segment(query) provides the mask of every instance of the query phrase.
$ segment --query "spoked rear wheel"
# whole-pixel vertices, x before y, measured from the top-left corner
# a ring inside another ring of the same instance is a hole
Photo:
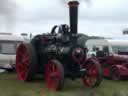
[[[45,80],[48,88],[52,90],[61,90],[64,84],[64,70],[62,64],[57,60],[49,60],[48,64],[46,65],[45,72]]]
[[[83,66],[87,71],[86,75],[82,78],[84,85],[90,87],[94,87],[99,86],[102,80],[102,76],[101,67],[99,63],[95,60],[90,59],[90,60],[87,61]]]
[[[28,43],[22,43],[24,44],[20,44],[17,50],[16,55],[16,68],[17,78],[20,80],[24,81],[28,81],[32,80],[36,71],[36,68],[37,60],[35,51],[32,45]]]

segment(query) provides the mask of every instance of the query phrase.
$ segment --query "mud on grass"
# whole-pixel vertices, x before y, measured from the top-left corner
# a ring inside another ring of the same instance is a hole
[[[81,81],[81,80],[72,81],[70,80],[65,80],[65,85],[62,91],[58,91],[58,92],[51,91],[47,89],[45,84],[43,80],[41,79],[35,80],[31,82],[27,82],[19,81],[16,79],[16,74],[14,73],[3,73],[1,74],[0,75],[0,96],[128,96],[128,90],[127,92],[128,86],[128,80],[122,81],[116,81],[108,80],[104,79],[100,86],[96,88],[88,88],[83,85]]]

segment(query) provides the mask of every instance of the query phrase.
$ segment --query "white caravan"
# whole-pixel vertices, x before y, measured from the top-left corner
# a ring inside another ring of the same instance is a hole
[[[15,67],[15,58],[16,54],[15,56],[17,47],[21,42],[24,42],[24,39],[22,37],[14,35],[10,33],[0,33],[0,68],[9,69],[11,69]]]
[[[90,57],[96,55],[96,48],[98,48],[103,51],[108,53],[109,54],[117,54],[124,55],[128,55],[128,40],[119,40],[115,39],[117,40],[113,39],[90,39],[86,41],[85,46],[86,47],[88,48],[88,52],[87,56]]]

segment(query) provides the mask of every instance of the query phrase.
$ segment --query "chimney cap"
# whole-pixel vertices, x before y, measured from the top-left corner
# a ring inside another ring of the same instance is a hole
[[[68,5],[71,6],[78,6],[79,4],[79,2],[77,1],[69,1]]]

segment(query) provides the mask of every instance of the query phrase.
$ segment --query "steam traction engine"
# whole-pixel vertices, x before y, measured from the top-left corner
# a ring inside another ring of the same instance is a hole
[[[33,38],[30,43],[26,44],[26,43],[19,45],[16,55],[16,68],[17,76],[19,80],[28,81],[32,80],[35,75],[35,74],[40,73],[44,76],[46,83],[48,87],[49,88],[53,90],[60,90],[63,86],[64,82],[64,78],[69,78],[73,80],[81,77],[84,84],[90,87],[94,87],[99,85],[100,84],[102,80],[101,69],[100,64],[96,61],[91,59],[87,59],[86,57],[86,53],[87,49],[80,45],[78,41],[78,38],[82,37],[77,32],[77,20],[78,16],[77,15],[78,7],[77,7],[79,3],[76,1],[71,1],[69,2],[70,12],[70,29],[69,26],[65,24],[58,26],[55,26],[53,28],[51,32],[52,33],[38,35]],[[58,32],[56,32],[56,27],[58,27]]]

